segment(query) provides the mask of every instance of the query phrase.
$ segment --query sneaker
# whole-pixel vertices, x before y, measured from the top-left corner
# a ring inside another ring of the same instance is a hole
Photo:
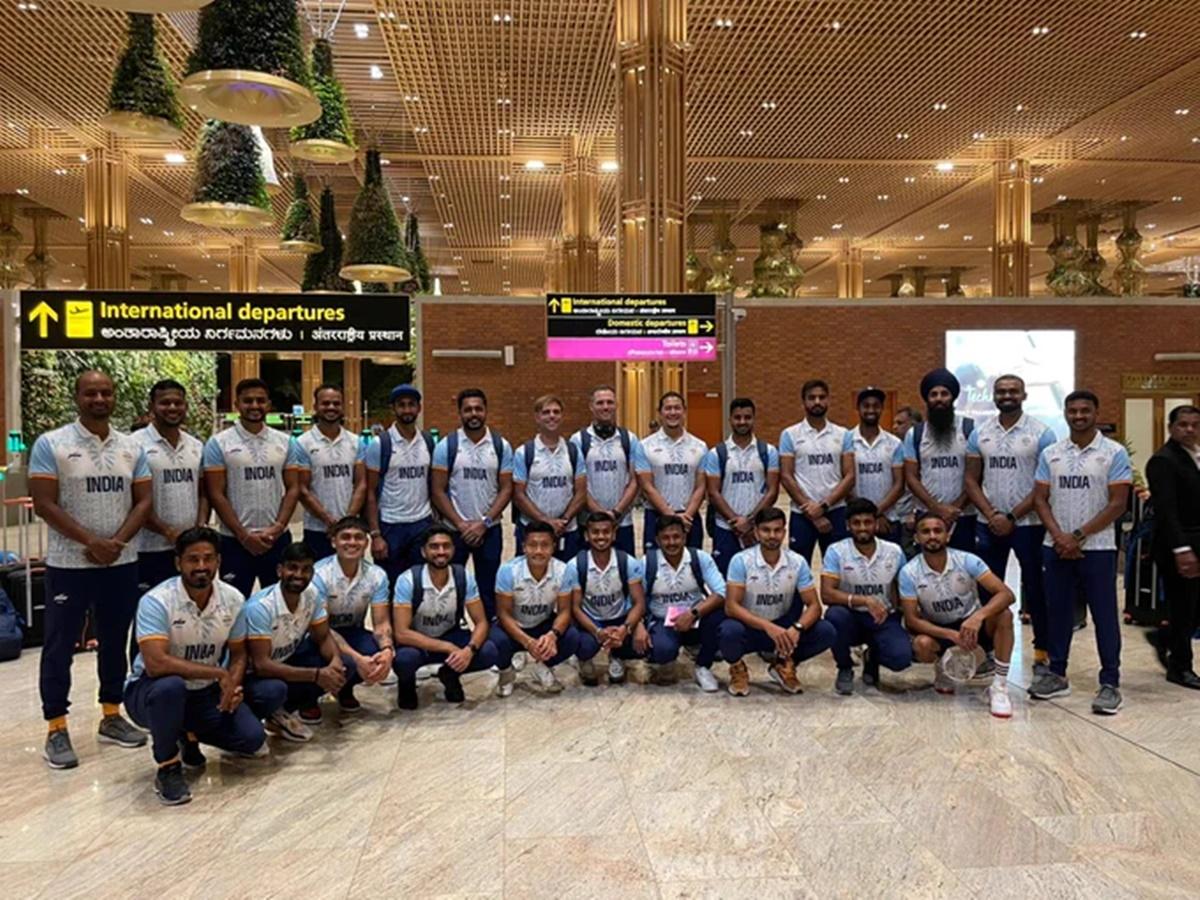
[[[943,668],[941,656],[935,664],[935,671],[934,688],[937,693],[948,695],[956,693],[956,684],[948,677]]]
[[[509,697],[513,693],[516,677],[515,665],[499,671],[499,678],[495,692],[498,697],[504,698]]]
[[[619,658],[614,656],[609,659],[608,670],[609,684],[620,684],[624,682],[626,677],[626,668],[625,663]]]
[[[387,676],[378,684],[383,687],[387,687],[396,685],[398,681],[398,677],[394,670],[388,672]]]
[[[871,686],[877,686],[879,682],[879,671],[880,667],[877,655],[873,649],[868,648],[864,651],[863,658],[863,668],[861,677],[864,685]]]
[[[447,702],[456,704],[464,702],[465,696],[462,686],[459,673],[446,665],[442,665],[438,671],[437,676],[443,685],[444,691],[444,697]]]
[[[135,727],[120,715],[116,714],[102,718],[98,731],[98,741],[105,743],[110,743],[127,748],[138,748],[146,745],[148,741],[146,734]]]
[[[313,731],[305,725],[297,714],[280,709],[273,713],[266,723],[267,730],[288,741],[300,743],[309,742],[313,737]]]
[[[652,683],[661,686],[667,686],[677,684],[678,679],[675,663],[667,663],[660,665],[656,665],[652,667]]]
[[[403,681],[399,681],[397,696],[397,707],[402,710],[416,710],[418,707],[418,697],[416,684],[416,680],[407,680]]]
[[[593,660],[586,660],[579,663],[579,671],[581,682],[584,686],[593,687],[597,686],[599,682],[598,674]]]
[[[1012,714],[1012,705],[1010,697],[1006,689],[999,688],[995,685],[991,685],[987,690],[987,695],[989,702],[991,715],[998,718],[1011,718]]]
[[[528,654],[524,652],[519,652],[514,654],[512,661],[512,667],[516,673],[524,669],[528,660]]]
[[[773,662],[768,668],[769,677],[787,693],[792,694],[798,694],[803,692],[802,687],[795,674],[795,662],[789,657],[784,659]]]
[[[1042,662],[1035,662],[1032,667],[1032,671],[1033,679],[1035,682],[1047,675],[1051,673],[1048,663]]]
[[[186,737],[179,742],[181,762],[184,768],[190,770],[197,770],[205,767],[207,760],[200,748],[199,742]]]
[[[740,660],[729,665],[730,677],[730,681],[728,686],[728,690],[731,695],[738,696],[747,696],[749,693],[750,682],[748,668],[744,660]]]
[[[563,689],[563,685],[558,679],[553,669],[541,662],[537,662],[530,667],[532,676],[541,689],[547,693],[560,693]]]
[[[68,769],[78,767],[78,758],[73,749],[69,735],[66,729],[59,729],[49,733],[44,746],[43,757],[48,766],[53,769]]]
[[[361,703],[355,696],[352,690],[347,690],[338,694],[338,699],[339,709],[342,713],[353,714],[360,712],[363,708]]]
[[[839,668],[836,675],[835,688],[837,694],[848,696],[853,694],[854,674],[853,668]]]
[[[1109,715],[1115,715],[1123,704],[1122,695],[1116,687],[1109,685],[1102,685],[1092,702],[1092,710],[1094,714]]]
[[[312,706],[303,708],[298,711],[298,715],[301,721],[308,725],[319,725],[322,719],[322,713],[319,705],[315,704]]]
[[[988,652],[983,662],[978,667],[973,678],[977,679],[994,675],[995,669],[995,661],[993,653]]]
[[[223,751],[222,756],[226,758],[237,759],[260,760],[268,757],[270,753],[269,748],[269,743],[265,738],[261,745],[255,750],[250,752],[232,751]]]
[[[694,669],[694,678],[702,691],[711,693],[719,690],[719,681],[709,667],[697,666]]]
[[[1071,692],[1068,680],[1064,677],[1048,671],[1046,674],[1035,680],[1028,690],[1030,696],[1035,699],[1046,700],[1069,696]]]
[[[154,788],[162,804],[170,806],[186,804],[192,799],[190,790],[185,780],[181,763],[176,762],[171,764],[159,767],[155,777]]]

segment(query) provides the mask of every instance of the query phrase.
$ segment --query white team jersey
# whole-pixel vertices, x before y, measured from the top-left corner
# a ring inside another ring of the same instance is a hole
[[[952,503],[963,493],[967,450],[967,439],[963,434],[963,417],[956,414],[953,425],[951,439],[944,443],[937,442],[927,421],[924,425],[920,449],[914,446],[916,427],[910,429],[905,438],[904,449],[905,461],[919,461],[919,480],[934,499],[941,503]],[[963,509],[963,515],[975,515],[975,508],[968,503]]]
[[[590,445],[585,462],[589,495],[604,509],[608,510],[616,507],[629,482],[634,476],[631,471],[631,466],[640,452],[640,442],[634,434],[629,434],[630,452],[627,457],[622,444],[619,428],[610,438],[601,438],[596,435],[593,425],[574,434],[571,439],[582,452],[584,431],[588,432]],[[628,509],[618,527],[632,526],[632,511]]]
[[[131,436],[110,428],[107,438],[102,440],[76,421],[39,436],[32,449],[29,464],[30,478],[54,480],[57,484],[58,504],[75,521],[92,534],[106,538],[114,536],[133,508],[132,490],[134,482],[149,481],[151,476],[140,444]],[[78,569],[99,568],[85,557],[85,547],[50,527],[48,531],[47,565],[57,568]],[[137,562],[137,542],[129,541],[113,565],[121,565]]]
[[[662,429],[641,440],[639,453],[635,452],[635,468],[638,473],[651,473],[653,483],[668,505],[677,512],[683,511],[687,506],[695,489],[697,476],[702,461],[707,451],[707,446],[698,438],[685,431],[677,439],[673,439]]]
[[[903,453],[902,442],[892,433],[881,429],[873,441],[869,442],[857,426],[845,434],[844,451],[854,454],[856,480],[852,492],[854,497],[870,500],[878,506],[892,489],[894,476],[899,478],[903,485],[903,473],[894,474],[894,467],[903,467]],[[898,511],[899,501],[883,513],[892,521],[897,521],[903,516]]]
[[[1010,512],[1033,491],[1038,460],[1042,451],[1055,442],[1054,433],[1040,421],[1026,414],[1022,415],[1008,430],[1002,425],[998,416],[987,419],[977,424],[967,442],[968,456],[982,459],[981,488],[991,504],[1000,512]],[[1031,510],[1016,523],[1023,526],[1040,524],[1036,512]]]
[[[260,590],[247,601],[245,611],[248,639],[270,639],[272,645],[271,658],[275,661],[285,660],[293,654],[304,639],[312,625],[328,621],[328,616],[319,592],[311,583],[301,595],[295,611],[289,611],[279,584]]]
[[[361,560],[353,576],[346,576],[335,554],[317,562],[312,583],[320,595],[330,620],[331,627],[338,628],[363,625],[368,608],[387,607],[389,602],[389,588],[387,574],[382,568],[366,560]]]
[[[180,531],[196,525],[199,513],[200,483],[202,468],[203,443],[193,435],[180,432],[177,446],[172,446],[151,423],[131,435],[142,447],[151,475],[154,514],[170,527]],[[174,549],[163,535],[143,528],[139,536],[139,551],[144,553],[168,551]]]
[[[211,437],[205,446],[204,459],[205,470],[224,470],[226,477],[225,493],[241,525],[248,529],[266,529],[275,523],[286,490],[283,477],[285,469],[298,469],[298,455],[293,440],[282,432],[264,425],[257,434],[247,431],[240,422]],[[218,526],[222,534],[229,536],[233,533],[223,521]]]
[[[782,431],[779,447],[780,457],[793,457],[795,479],[806,496],[811,500],[822,501],[832,493],[843,477],[841,461],[846,429],[842,426],[827,421],[819,432],[806,419]],[[793,500],[791,507],[793,512],[802,512],[801,507]],[[833,508],[844,506],[844,499],[834,504]]]
[[[780,558],[774,566],[764,559],[760,545],[739,552],[730,563],[726,586],[739,585],[745,589],[742,604],[748,611],[761,618],[776,621],[788,613],[796,599],[796,593],[815,586],[809,564],[798,554],[786,548],[780,548]]]
[[[686,607],[690,609],[701,603],[710,594],[724,597],[726,589],[725,581],[711,555],[706,551],[685,547],[678,567],[672,567],[660,550],[655,549],[656,559],[655,579],[653,586],[649,586],[648,573],[644,577],[647,605],[651,617],[660,621],[665,621],[672,607]],[[701,577],[698,583],[691,563],[693,556],[697,560]]]
[[[224,663],[227,643],[244,640],[246,636],[246,622],[243,614],[244,598],[238,590],[218,579],[213,582],[211,595],[203,611],[191,599],[180,577],[176,576],[154,587],[140,599],[136,617],[136,637],[139,642],[149,639],[165,639],[168,644],[167,652],[172,657],[201,665],[218,666]],[[129,684],[146,673],[143,657],[140,652],[135,659],[128,680]],[[215,679],[185,679],[187,690],[199,690],[215,683]]]
[[[490,429],[486,429],[478,442],[471,441],[460,427],[457,433],[457,448],[453,472],[448,470],[448,438],[442,439],[435,448],[432,467],[449,471],[447,491],[450,501],[459,517],[468,521],[479,521],[486,517],[499,492],[499,474],[512,472],[512,450],[507,440],[501,439],[503,457],[498,459]]]
[[[981,558],[969,552],[948,548],[946,566],[942,572],[936,572],[927,563],[923,553],[919,554],[902,568],[897,582],[900,598],[916,598],[922,617],[938,625],[948,626],[965,619],[981,608],[978,592],[977,580],[989,570]]]
[[[767,489],[767,477],[769,472],[779,472],[779,453],[773,445],[766,444],[767,452],[766,468],[759,452],[757,439],[752,437],[751,441],[745,448],[739,447],[731,437],[724,442],[727,452],[726,466],[720,489],[721,496],[734,512],[741,516],[749,514],[759,503]],[[720,462],[716,447],[704,456],[702,467],[707,476],[721,477]],[[717,512],[715,518],[716,526],[729,531],[729,523]]]
[[[387,472],[381,474],[382,490],[379,499],[379,514],[381,523],[396,524],[407,524],[431,517],[432,509],[429,492],[429,470],[432,465],[432,457],[424,436],[419,430],[411,440],[404,439],[394,423],[389,429],[391,441],[391,454]],[[382,464],[380,440],[374,439],[365,452],[366,468],[378,473]]]
[[[330,441],[315,425],[296,440],[298,467],[311,473],[310,487],[323,507],[337,520],[347,515],[353,492],[354,469],[363,456],[358,436],[341,427],[337,436]],[[308,530],[325,532],[326,525],[305,508],[302,526]]]
[[[546,571],[541,579],[537,579],[531,574],[526,556],[519,556],[503,565],[499,571],[496,584],[496,593],[512,595],[513,601],[513,616],[523,629],[534,628],[557,616],[559,598],[570,593],[569,589],[564,590],[563,582],[567,564],[555,558],[550,559]]]
[[[822,560],[822,576],[837,576],[839,590],[880,601],[890,613],[896,608],[897,576],[907,561],[903,551],[897,544],[876,538],[874,552],[868,557],[861,552],[852,537],[835,542],[824,554]]]
[[[1108,503],[1109,485],[1133,483],[1130,457],[1123,446],[1097,432],[1093,442],[1081,449],[1069,438],[1054,443],[1042,452],[1035,475],[1036,482],[1049,485],[1049,502],[1055,519],[1063,531],[1071,532],[1081,527],[1100,513]],[[1085,551],[1116,550],[1115,529],[1111,526],[1086,538],[1083,545]],[[1051,547],[1054,541],[1048,531],[1044,544]]]
[[[397,578],[393,598],[396,606],[413,606],[414,576],[419,569],[422,575],[423,595],[412,615],[412,628],[424,635],[431,637],[439,637],[460,626],[459,604],[452,570],[448,570],[446,584],[440,589],[434,585],[429,567],[422,565],[408,569]],[[462,607],[481,598],[473,575],[468,570],[465,574],[465,589],[466,597],[462,599]]]
[[[576,465],[572,467],[569,441],[565,438],[560,438],[555,448],[548,448],[539,437],[532,440],[534,451],[532,466],[526,467],[526,444],[515,449],[513,464],[513,482],[524,484],[527,497],[539,509],[549,517],[561,518],[573,498],[576,478],[586,474],[581,454],[576,449]],[[578,522],[573,518],[568,522],[567,531],[577,530]],[[529,524],[530,518],[520,513],[521,524]]]
[[[613,621],[624,616],[632,606],[631,599],[621,582],[618,560],[618,549],[612,548],[605,567],[598,566],[592,552],[585,550],[586,560],[585,584],[580,585],[577,558],[567,564],[564,577],[564,589],[573,591],[575,587],[582,587],[581,610],[595,622]],[[641,582],[645,574],[642,561],[632,556],[627,556],[626,584]]]

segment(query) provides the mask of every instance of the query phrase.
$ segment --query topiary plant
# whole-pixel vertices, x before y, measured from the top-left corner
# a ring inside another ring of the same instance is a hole
[[[175,83],[168,66],[157,45],[156,25],[152,15],[133,13],[128,15],[128,37],[125,50],[115,69],[108,102],[109,122],[104,123],[115,130],[133,129],[138,116],[155,121],[142,123],[136,130],[141,135],[156,129],[169,136],[171,131],[178,133],[183,128],[184,118],[177,98]]]
[[[322,193],[320,205],[319,234],[320,252],[309,256],[306,262],[302,284],[302,292],[321,291],[352,292],[352,285],[339,275],[342,265],[343,243],[336,219],[335,197],[331,188],[326,187]]]
[[[269,211],[270,205],[256,141],[251,127],[211,120],[205,124],[200,137],[193,188],[193,203],[243,204]]]
[[[293,199],[286,216],[282,233],[282,245],[286,249],[309,253],[318,252],[321,246],[315,218],[313,213],[307,185],[303,177],[296,174],[293,183]]]
[[[312,50],[312,86],[322,109],[321,116],[314,122],[291,129],[290,138],[293,143],[309,141],[328,141],[344,146],[343,159],[347,153],[350,159],[356,146],[354,129],[350,117],[345,90],[335,74],[332,45],[327,39],[319,38],[314,42]],[[310,158],[303,148],[293,149],[293,154],[305,158]],[[316,158],[323,160],[332,154],[327,153]]]
[[[390,283],[406,279],[409,275],[405,251],[401,240],[399,224],[383,181],[380,152],[376,149],[367,152],[365,180],[352,209],[347,246],[342,275],[353,280],[386,282]]]
[[[416,283],[418,292],[428,294],[432,289],[432,281],[430,268],[421,245],[418,220],[416,215],[410,212],[406,217],[405,228],[405,244],[413,278]]]
[[[295,0],[215,0],[200,12],[198,39],[188,62],[188,74],[212,70],[240,69],[264,73],[284,78],[307,88],[311,86],[311,75],[304,51],[299,17]]]

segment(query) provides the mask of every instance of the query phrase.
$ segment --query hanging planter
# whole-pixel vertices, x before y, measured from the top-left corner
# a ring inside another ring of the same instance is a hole
[[[313,89],[322,109],[320,117],[315,122],[292,129],[290,151],[293,157],[320,163],[345,163],[353,160],[356,154],[355,137],[344,89],[334,70],[332,46],[327,39],[319,38],[314,42],[312,50],[312,67]]]
[[[320,251],[307,258],[302,283],[302,291],[309,293],[353,293],[352,286],[339,274],[342,267],[343,245],[341,234],[337,224],[335,198],[331,188],[326,187],[321,196],[319,230]]]
[[[420,242],[419,224],[416,214],[409,212],[406,218],[405,227],[405,247],[412,275],[411,281],[403,286],[405,293],[431,293],[432,283],[430,268]]]
[[[405,266],[405,256],[398,222],[383,182],[380,151],[369,150],[366,159],[366,178],[352,209],[345,263],[341,271],[342,277],[354,281],[377,283],[391,283],[409,280],[411,273]]]
[[[86,0],[90,5],[129,12],[153,14],[197,10],[209,4],[213,0]]]
[[[186,221],[210,227],[227,228],[264,228],[274,225],[254,134],[248,126],[209,120],[202,131],[197,159],[192,202],[182,208],[181,215]]]
[[[321,106],[309,88],[311,78],[302,43],[296,0],[215,0],[200,13],[199,37],[189,61],[188,74],[180,89],[185,102],[202,115],[232,123],[270,127],[289,127],[307,124],[321,116]]]
[[[173,142],[182,137],[183,116],[178,103],[175,85],[169,69],[158,49],[155,23],[152,15],[133,13],[129,15],[127,46],[114,72],[107,112],[100,120],[101,126],[120,136],[138,140]]]
[[[279,247],[287,251],[308,254],[319,253],[322,249],[312,209],[307,184],[301,175],[295,175],[294,180],[293,200],[288,210]]]

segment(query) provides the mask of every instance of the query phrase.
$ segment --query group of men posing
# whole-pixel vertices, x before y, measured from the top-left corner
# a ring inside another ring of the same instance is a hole
[[[516,448],[487,425],[487,397],[476,388],[458,394],[461,427],[438,441],[418,428],[422,397],[411,384],[392,390],[393,424],[367,444],[343,427],[343,392],[330,384],[315,390],[315,425],[296,439],[266,426],[269,390],[260,379],[243,380],[234,388],[238,420],[204,444],[181,429],[188,413],[185,387],[163,380],[150,391],[150,424],[128,436],[111,428],[114,383],[102,372],[86,372],[76,381],[78,420],[37,438],[29,462],[35,508],[50,528],[41,694],[49,729],[44,756],[53,769],[78,765],[67,729],[72,652],[88,608],[93,610],[99,645],[101,740],[135,748],[148,740],[120,711],[151,732],[159,797],[170,805],[191,799],[182,768],[204,765],[200,742],[248,757],[266,755],[266,731],[292,741],[309,741],[327,693],[345,714],[361,709],[353,688],[396,678],[398,707],[416,709],[418,669],[434,665],[448,702],[463,701],[462,673],[498,668],[498,695],[512,694],[518,662],[527,656],[533,682],[546,692],[562,690],[554,668],[574,656],[584,685],[598,684],[597,653],[607,651],[609,683],[623,682],[628,659],[646,658],[666,681],[683,645],[695,646],[695,680],[705,692],[720,689],[712,664],[720,656],[729,665],[728,692],[749,694],[748,654],[763,654],[771,680],[787,693],[800,693],[795,664],[832,649],[840,695],[854,691],[853,647],[864,646],[862,681],[877,684],[880,670],[936,662],[935,688],[953,692],[941,655],[952,645],[982,657],[991,714],[1011,716],[1007,677],[1013,643],[1012,592],[1003,581],[1010,551],[1018,556],[1036,654],[1031,697],[1045,700],[1070,693],[1066,674],[1077,589],[1089,598],[1101,661],[1098,714],[1120,708],[1114,522],[1125,509],[1131,476],[1128,453],[1096,430],[1098,399],[1085,390],[1066,397],[1067,440],[1023,412],[1024,382],[1013,374],[995,380],[996,417],[976,424],[954,412],[960,385],[941,368],[921,381],[926,414],[907,407],[896,414],[895,434],[880,425],[886,394],[870,386],[856,394],[858,425],[851,430],[828,421],[829,387],[818,379],[803,385],[804,419],[783,431],[778,448],[756,436],[753,400],[731,401],[728,439],[711,449],[687,431],[684,397],[668,392],[658,402],[658,430],[641,440],[617,425],[616,392],[599,386],[591,394],[591,424],[569,437],[562,434],[563,403],[546,395],[534,404],[537,435]],[[503,562],[502,515],[511,504],[519,556]],[[632,513],[639,496],[645,506],[642,556],[635,554]],[[294,544],[288,527],[298,502],[304,507],[304,540]],[[135,620],[136,656],[126,678],[128,632]],[[809,565],[817,544],[823,551],[819,590]],[[792,500],[790,522],[776,504],[781,486]],[[713,552],[703,551],[705,501]]]

